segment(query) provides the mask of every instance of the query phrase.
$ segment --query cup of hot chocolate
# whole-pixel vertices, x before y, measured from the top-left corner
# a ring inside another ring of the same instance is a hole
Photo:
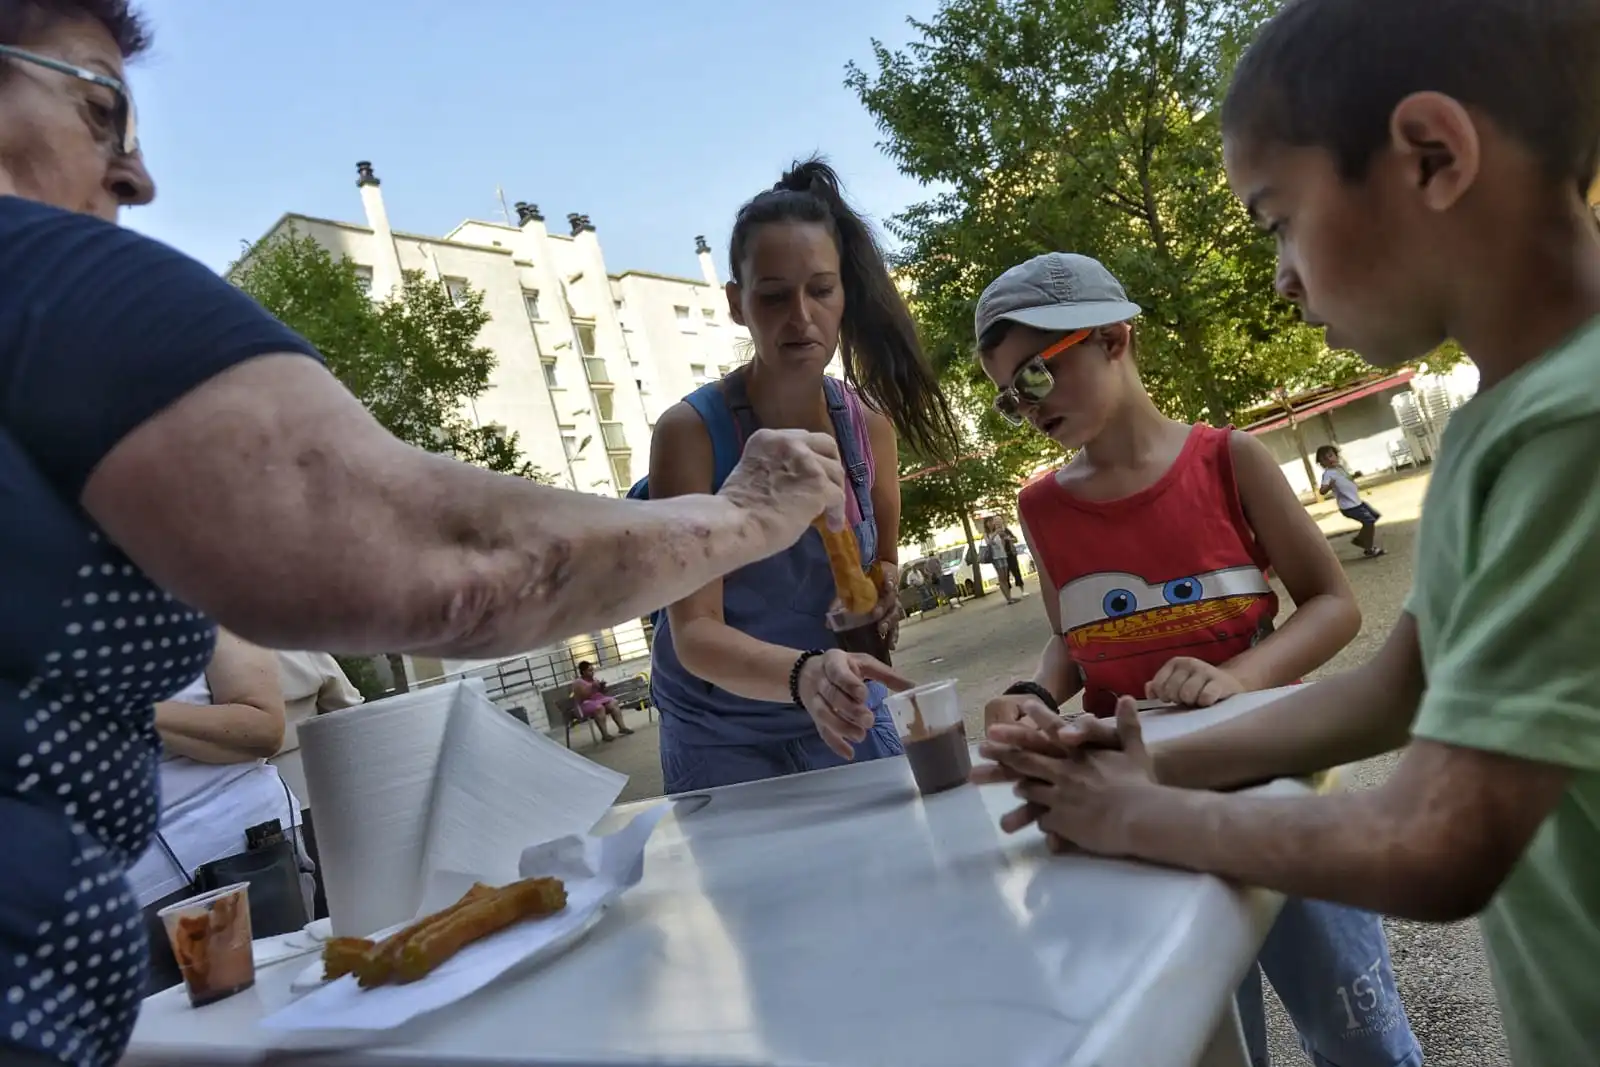
[[[200,1007],[254,986],[255,976],[247,883],[236,883],[181,901],[160,910],[158,914],[163,923],[183,978],[191,1005]]]
[[[971,758],[964,721],[953,680],[947,680],[889,695],[888,704],[919,791],[926,796],[965,784],[971,771]]]

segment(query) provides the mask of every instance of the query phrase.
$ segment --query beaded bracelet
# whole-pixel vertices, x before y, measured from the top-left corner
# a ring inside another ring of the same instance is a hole
[[[806,664],[812,659],[825,654],[823,650],[808,650],[798,657],[791,670],[789,681],[790,694],[794,705],[803,709],[804,705],[799,690],[799,685],[802,672]]]
[[[1019,681],[1010,686],[1003,695],[1029,695],[1035,697],[1056,713],[1060,714],[1060,702],[1044,686],[1032,681]]]

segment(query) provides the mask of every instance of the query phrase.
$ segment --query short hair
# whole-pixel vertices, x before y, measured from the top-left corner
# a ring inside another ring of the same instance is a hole
[[[1328,444],[1324,444],[1317,449],[1315,457],[1319,462],[1327,458],[1337,459],[1338,455],[1338,450],[1334,445]]]
[[[580,673],[593,667],[592,663],[588,661],[580,661],[577,665],[577,669]]]
[[[34,41],[51,27],[61,22],[93,20],[100,23],[112,37],[124,59],[144,53],[151,45],[151,34],[143,17],[128,0],[0,0],[0,44],[19,46]]]
[[[1260,30],[1238,64],[1222,109],[1222,128],[1252,141],[1329,149],[1346,181],[1359,180],[1387,141],[1392,111],[1406,96],[1423,91],[1438,91],[1484,113],[1506,132],[1524,143],[1555,181],[1575,183],[1584,195],[1593,183],[1600,152],[1600,0],[1290,0]]]

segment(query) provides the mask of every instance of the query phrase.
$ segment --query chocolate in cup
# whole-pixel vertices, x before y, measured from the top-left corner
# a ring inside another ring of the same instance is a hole
[[[840,648],[845,651],[870,655],[887,665],[892,665],[891,652],[887,640],[879,631],[879,624],[899,606],[893,598],[885,598],[870,614],[858,615],[837,607],[826,618],[826,624],[833,633]]]
[[[971,758],[964,721],[953,681],[948,680],[889,695],[888,704],[919,791],[926,796],[965,784],[971,771]]]
[[[255,985],[255,976],[247,883],[236,883],[171,905],[158,911],[181,971],[191,1005],[197,1008],[222,999]]]

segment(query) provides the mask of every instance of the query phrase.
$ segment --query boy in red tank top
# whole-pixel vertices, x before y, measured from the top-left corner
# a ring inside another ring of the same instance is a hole
[[[1038,569],[1052,632],[1035,675],[986,705],[989,725],[1028,719],[1030,703],[1054,710],[1081,691],[1087,712],[1113,715],[1119,695],[1203,707],[1242,692],[1291,684],[1335,655],[1360,629],[1360,612],[1337,558],[1261,442],[1239,431],[1179,423],[1161,414],[1142,386],[1135,363],[1132,322],[1141,311],[1097,260],[1055,252],[1012,268],[984,290],[976,314],[980,360],[1000,389],[995,406],[1010,422],[1026,422],[1076,454],[1064,467],[1029,484],[1019,496],[1020,520]],[[1395,989],[1381,923],[1367,911],[1291,900],[1262,950],[1261,962],[1316,1063],[1350,1067],[1393,1067],[1423,1062]],[[1253,969],[1239,993],[1240,1014],[1255,1063],[1268,1063],[1259,969]],[[1267,578],[1269,568],[1277,573],[1297,608],[1282,627],[1273,628],[1279,602]],[[1382,994],[1353,999],[1349,990],[1374,988]]]

